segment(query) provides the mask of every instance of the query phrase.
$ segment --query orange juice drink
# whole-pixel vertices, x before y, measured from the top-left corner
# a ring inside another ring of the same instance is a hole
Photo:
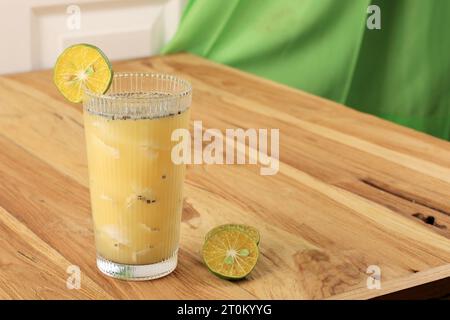
[[[176,268],[183,195],[182,191],[186,165],[175,164],[170,157],[174,143],[171,138],[173,130],[189,128],[191,89],[187,82],[169,75],[149,74],[115,74],[110,90],[105,95],[97,95],[86,91],[84,102],[84,119],[88,161],[91,201],[97,253],[97,264],[101,271],[108,275],[119,278],[133,280],[143,280],[156,278],[166,275]]]

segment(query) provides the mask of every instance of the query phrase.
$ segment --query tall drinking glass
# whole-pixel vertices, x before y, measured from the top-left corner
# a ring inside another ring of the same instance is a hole
[[[170,75],[147,73],[115,73],[111,86],[107,93],[100,95],[85,89],[84,96],[84,118],[90,186],[91,203],[94,225],[97,254],[97,266],[105,275],[128,280],[147,280],[164,276],[176,269],[182,204],[182,191],[186,165],[176,165],[171,159],[171,151],[174,144],[171,140],[172,132],[177,129],[188,129],[191,98],[191,87],[188,82]]]

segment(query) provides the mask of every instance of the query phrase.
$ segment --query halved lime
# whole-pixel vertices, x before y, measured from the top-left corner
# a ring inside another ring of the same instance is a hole
[[[101,94],[107,91],[112,81],[113,73],[110,62],[104,53],[98,48],[92,45],[86,44],[77,44],[65,49],[58,58],[54,67],[54,74],[53,78],[55,84],[64,97],[70,101],[77,103],[82,101],[83,93],[83,85],[93,92]]]
[[[257,229],[251,226],[246,225],[242,224],[225,224],[216,227],[211,230],[206,234],[205,239],[206,240],[214,234],[219,231],[224,230],[238,230],[243,232],[247,234],[250,238],[254,240],[257,245],[259,244],[260,240],[260,235]]]
[[[238,280],[247,276],[253,269],[257,262],[259,254],[259,250],[256,242],[245,233],[236,229],[225,229],[216,232],[209,237],[205,242],[202,251],[204,261],[209,270],[216,275],[227,280]]]

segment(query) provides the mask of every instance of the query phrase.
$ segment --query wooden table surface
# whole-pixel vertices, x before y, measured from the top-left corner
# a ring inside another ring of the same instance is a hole
[[[178,54],[114,63],[115,71],[154,71],[174,73],[189,79],[193,85],[192,120],[203,120],[203,128],[280,128],[280,171],[274,176],[261,176],[257,165],[191,165],[187,171],[178,268],[172,274],[159,280],[143,282],[124,282],[104,277],[96,268],[81,105],[66,102],[53,85],[51,70],[0,77],[0,298],[109,299],[113,298],[180,299],[268,299],[373,298],[389,294],[414,292],[417,297],[448,295],[450,270],[450,143],[393,124],[306,93],[186,54]],[[216,225],[231,222],[248,223],[261,231],[261,257],[255,269],[246,281],[230,282],[216,278],[203,266],[200,251],[205,233]],[[66,289],[67,269],[69,265],[78,265],[82,273],[80,289]],[[381,289],[367,289],[367,268],[371,265],[379,266],[381,273]]]

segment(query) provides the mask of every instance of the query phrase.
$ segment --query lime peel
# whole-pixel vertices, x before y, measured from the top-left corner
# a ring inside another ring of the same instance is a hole
[[[257,246],[259,244],[260,240],[260,235],[257,229],[251,226],[243,224],[238,224],[233,223],[229,224],[226,224],[220,225],[212,229],[206,234],[205,239],[206,240],[214,234],[219,231],[224,230],[237,230],[241,231],[245,233],[256,242]]]

